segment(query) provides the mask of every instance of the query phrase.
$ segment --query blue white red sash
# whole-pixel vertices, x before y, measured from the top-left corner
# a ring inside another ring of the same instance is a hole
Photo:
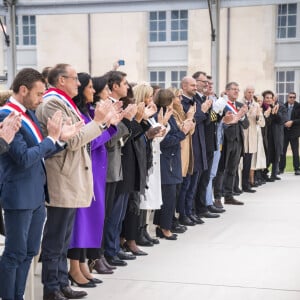
[[[237,108],[233,105],[231,101],[228,100],[225,107],[228,108],[226,109],[230,111],[234,114],[237,114],[238,112]]]
[[[81,113],[74,102],[72,98],[67,95],[66,93],[61,90],[55,88],[51,88],[47,90],[48,91],[44,94],[43,98],[46,99],[49,97],[53,96],[58,98],[64,102],[78,117],[81,120],[83,120]]]
[[[21,114],[21,120],[22,126],[24,126],[31,134],[34,138],[37,143],[38,143],[42,142],[43,138],[43,137],[38,127],[32,120],[29,116],[25,114],[23,110],[15,104],[9,102],[4,105],[4,106],[0,108],[1,110],[7,112],[8,114],[12,112],[19,113]]]

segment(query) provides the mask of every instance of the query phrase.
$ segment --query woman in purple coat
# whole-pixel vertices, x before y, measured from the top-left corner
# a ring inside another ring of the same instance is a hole
[[[68,257],[70,260],[70,266],[69,277],[71,284],[75,283],[79,286],[84,287],[95,287],[97,283],[103,282],[92,277],[85,262],[86,258],[86,248],[98,248],[101,244],[104,224],[105,204],[105,190],[107,159],[107,154],[105,144],[117,131],[116,126],[111,126],[106,130],[97,138],[87,145],[87,150],[89,153],[92,161],[94,192],[94,197],[90,207],[77,209],[72,238],[69,246]],[[78,79],[81,84],[78,90],[78,95],[72,99],[80,111],[85,123],[89,123],[94,118],[94,113],[92,103],[94,99],[95,92],[90,75],[86,73],[78,73]],[[99,91],[95,96],[99,96]]]

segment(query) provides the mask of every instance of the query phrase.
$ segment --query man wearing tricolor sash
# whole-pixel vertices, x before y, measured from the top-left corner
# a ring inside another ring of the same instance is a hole
[[[104,101],[96,105],[94,120],[83,126],[79,134],[68,140],[67,144],[64,150],[54,155],[45,162],[46,167],[50,202],[47,208],[47,220],[45,226],[42,244],[42,281],[44,285],[44,300],[55,300],[78,299],[87,295],[86,291],[75,291],[71,289],[69,285],[67,263],[67,252],[75,218],[76,208],[83,207],[89,207],[93,197],[93,182],[91,161],[87,149],[86,145],[95,138],[99,136],[114,117],[118,113],[111,101]],[[61,111],[64,120],[68,120],[74,124],[82,119],[81,114],[72,99],[78,92],[79,83],[76,70],[71,66],[67,64],[58,64],[50,70],[48,77],[48,81],[51,87],[47,91],[44,96],[44,102],[36,109],[36,114],[40,122],[43,131],[46,135],[48,131],[46,124],[49,117],[57,110]]]
[[[13,94],[0,110],[0,122],[15,115],[21,117],[21,127],[13,139],[7,152],[0,156],[0,202],[4,212],[6,234],[5,247],[0,263],[0,298],[5,299],[13,299],[18,300],[23,298],[27,276],[32,259],[38,253],[45,216],[45,207],[44,202],[47,197],[46,175],[44,163],[44,158],[63,149],[57,142],[62,139],[62,112],[54,112],[47,121],[48,132],[47,137],[43,138],[38,122],[33,112],[42,101],[42,97],[45,90],[45,85],[41,74],[34,69],[28,68],[20,71],[12,83]]]
[[[239,93],[239,85],[235,82],[231,82],[226,85],[226,94],[228,99],[222,115],[226,116],[229,114],[234,116],[233,121],[228,124],[224,125],[224,140],[219,164],[217,177],[215,179],[215,191],[214,189],[215,199],[221,199],[223,191],[225,200],[225,204],[242,205],[243,202],[236,200],[233,195],[234,182],[240,159],[243,153],[244,135],[242,130],[248,128],[249,122],[246,115],[247,111],[247,106],[237,101]],[[223,185],[221,184],[223,179]]]

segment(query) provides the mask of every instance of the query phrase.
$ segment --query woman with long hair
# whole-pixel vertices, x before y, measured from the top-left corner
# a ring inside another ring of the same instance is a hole
[[[101,246],[104,222],[105,202],[105,183],[107,162],[106,159],[107,154],[105,144],[117,131],[115,126],[111,126],[100,135],[85,147],[90,155],[92,161],[94,192],[94,198],[90,207],[77,209],[71,242],[69,247],[68,256],[70,260],[70,265],[69,278],[72,284],[76,283],[79,287],[95,287],[97,283],[101,283],[102,281],[92,277],[85,262],[86,258],[86,248],[96,248]],[[78,89],[78,95],[73,99],[80,112],[85,123],[89,123],[94,117],[93,103],[95,91],[93,85],[90,75],[86,73],[78,73],[78,79],[81,85]]]

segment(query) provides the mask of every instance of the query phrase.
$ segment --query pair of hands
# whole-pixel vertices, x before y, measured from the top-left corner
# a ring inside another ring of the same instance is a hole
[[[146,120],[147,120],[154,115],[157,111],[157,107],[153,102],[149,103],[146,107],[144,102],[140,102],[137,106],[137,111],[135,115],[135,120],[140,123],[143,119]]]
[[[21,114],[19,113],[12,112],[2,121],[4,122],[0,122],[0,137],[4,139],[8,144],[10,144],[14,138],[16,133],[17,133],[21,126]]]
[[[203,113],[207,113],[211,106],[212,106],[213,102],[211,99],[207,98],[206,101],[201,104],[201,109]]]
[[[62,111],[56,111],[51,118],[48,118],[47,124],[47,128],[48,134],[55,142],[60,141],[66,142],[67,141],[79,133],[80,129],[84,126],[84,122],[83,121],[79,121],[73,124],[72,123],[71,118],[68,118],[64,123],[63,118]]]
[[[47,127],[48,135],[56,141],[61,141],[65,142],[78,134],[80,130],[84,125],[84,121],[79,121],[73,124],[70,117],[64,123],[63,118],[62,111],[56,111],[51,118],[48,118]],[[94,121],[99,125],[107,124],[107,126],[119,124],[123,117],[122,111],[122,107],[123,103],[121,101],[113,103],[109,100],[98,102],[95,108],[95,112]]]
[[[238,123],[239,120],[244,117],[247,112],[248,112],[248,108],[247,105],[243,105],[240,109],[237,114],[234,114],[230,111],[226,112],[225,116],[223,118],[223,123],[227,124],[228,125],[232,125]]]
[[[140,123],[143,119],[147,120],[156,113],[157,109],[156,105],[153,102],[146,106],[143,102],[142,102],[137,105],[138,104],[129,104],[123,111],[120,106],[120,112],[119,110],[120,117],[119,122],[124,118],[125,118],[131,121],[134,117],[136,121]]]
[[[163,108],[160,109],[157,116],[157,123],[160,125],[153,127],[151,127],[147,130],[146,135],[148,139],[152,139],[156,137],[163,137],[166,133],[167,127],[166,129],[169,120],[173,113],[173,111],[172,107],[168,106],[165,113],[163,113]]]

